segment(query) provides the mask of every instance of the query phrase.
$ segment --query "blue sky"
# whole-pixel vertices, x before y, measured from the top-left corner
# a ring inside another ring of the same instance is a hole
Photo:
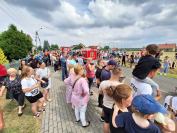
[[[1,32],[7,29],[8,25],[13,23],[21,30],[31,35],[34,40],[35,35],[35,31],[43,27],[42,30],[39,30],[39,34],[41,41],[45,40],[49,40],[50,43],[56,43],[65,46],[76,44],[81,42],[88,45],[108,45],[112,47],[141,47],[146,45],[150,43],[177,43],[177,0],[27,0],[6,0],[4,1],[0,1],[0,14],[1,18],[0,25],[0,30]]]

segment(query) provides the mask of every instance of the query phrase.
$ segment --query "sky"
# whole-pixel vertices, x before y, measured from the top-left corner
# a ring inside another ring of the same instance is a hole
[[[76,44],[81,43],[88,45],[109,45],[110,47],[131,48],[138,48],[154,43],[158,44],[163,43],[177,43],[177,0],[0,0],[0,32],[7,30],[8,26],[11,24],[15,24],[19,30],[22,30],[33,38],[33,43],[35,39],[35,32],[38,31],[42,44],[44,40],[48,40],[50,44],[51,43],[58,44],[61,46],[68,46]]]

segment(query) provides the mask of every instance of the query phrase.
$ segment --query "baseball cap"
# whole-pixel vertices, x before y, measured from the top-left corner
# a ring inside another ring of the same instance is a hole
[[[167,110],[150,95],[141,94],[143,95],[139,95],[135,97],[134,98],[132,102],[132,106],[141,113],[146,114],[154,114],[159,112],[164,114],[167,113]]]
[[[115,65],[116,67],[117,63],[113,60],[109,60],[107,64],[110,65]]]

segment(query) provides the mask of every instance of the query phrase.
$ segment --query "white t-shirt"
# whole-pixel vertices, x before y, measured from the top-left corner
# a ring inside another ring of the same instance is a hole
[[[152,91],[153,93],[151,85],[148,84],[137,80],[133,78],[131,80],[131,87],[132,87],[134,91],[134,96],[133,94],[134,97],[138,95],[145,94],[147,94],[152,95]]]
[[[103,90],[102,91],[105,89],[106,89],[111,86],[116,86],[120,84],[122,84],[118,81],[114,81],[107,80],[103,81],[100,83],[99,90]],[[114,102],[112,98],[110,97],[105,93],[104,92],[103,105],[106,107],[112,109]]]
[[[31,77],[32,78],[25,78],[21,80],[22,89],[25,89],[30,88],[37,83],[37,80]],[[34,96],[38,94],[39,94],[39,90],[40,89],[36,88],[34,89],[30,92],[26,92],[25,95],[26,96]]]
[[[44,77],[48,77],[50,74],[50,69],[46,67],[43,69],[41,68],[37,69],[36,74],[42,79]],[[49,85],[45,88],[51,88],[51,78],[47,78],[49,79]]]
[[[47,77],[50,75],[50,71],[46,66],[44,69],[40,68],[37,69],[36,73],[40,78]]]

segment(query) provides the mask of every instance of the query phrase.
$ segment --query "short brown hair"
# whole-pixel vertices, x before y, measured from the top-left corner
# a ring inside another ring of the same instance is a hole
[[[116,86],[113,92],[112,97],[113,98],[115,102],[121,103],[122,101],[122,99],[126,99],[130,97],[132,93],[132,90],[130,86],[125,84],[121,84],[117,86]]]
[[[159,47],[155,44],[149,44],[146,48],[146,50],[149,54],[156,55],[159,51]]]

